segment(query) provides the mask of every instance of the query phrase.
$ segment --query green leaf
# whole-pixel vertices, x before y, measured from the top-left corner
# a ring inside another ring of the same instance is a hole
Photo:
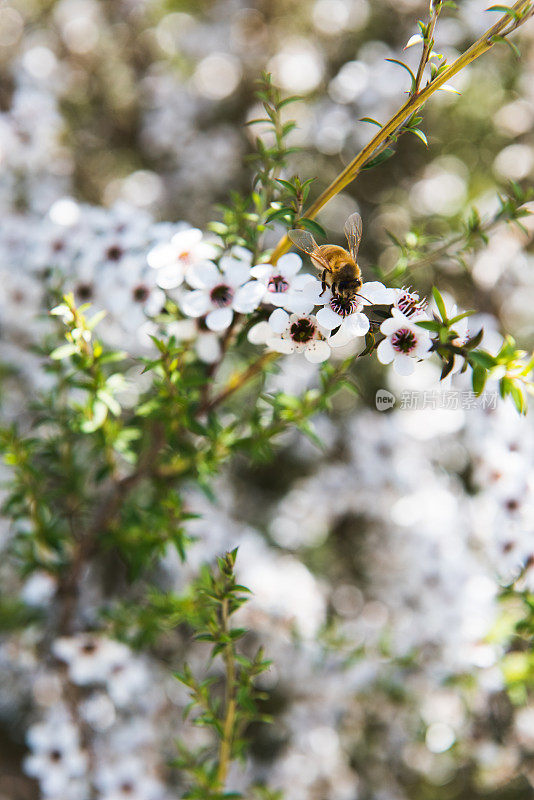
[[[503,43],[507,45],[511,50],[514,54],[518,60],[521,59],[521,53],[517,45],[513,42],[507,37],[499,35],[496,35],[492,37],[491,41],[495,43]]]
[[[50,358],[54,360],[61,360],[70,356],[78,352],[78,346],[72,343],[68,343],[60,346],[54,349],[50,354]]]
[[[452,370],[454,366],[454,356],[451,355],[448,359],[444,364],[440,376],[440,380],[443,380]]]
[[[99,429],[104,423],[107,418],[108,412],[108,408],[106,404],[99,400],[95,400],[92,407],[92,414],[90,418],[82,422],[80,426],[81,430],[85,433],[92,433]]]
[[[295,185],[289,181],[281,179],[276,179],[276,182],[280,184],[285,187],[288,191],[294,195],[296,195],[297,191]]]
[[[414,91],[416,87],[416,78],[414,74],[410,68],[403,62],[399,60],[395,59],[387,58],[386,61],[396,64],[400,66],[407,71],[411,78],[411,91]]]
[[[487,379],[488,375],[487,370],[482,366],[478,365],[473,368],[472,375],[472,384],[473,390],[477,396],[480,396],[484,389]]]
[[[425,134],[422,130],[415,128],[416,129],[410,128],[410,132],[417,136],[428,148],[428,142],[427,138]]]
[[[484,333],[483,327],[481,328],[476,335],[466,341],[464,345],[464,349],[470,350],[475,348],[481,343]]]
[[[511,7],[503,5],[495,5],[485,10],[489,11],[493,11],[502,13],[512,17],[516,21],[520,21],[521,17],[519,13]]]
[[[434,286],[432,289],[432,293],[442,320],[443,322],[447,322],[447,316],[445,303],[438,289]]]
[[[527,414],[528,406],[525,394],[522,386],[516,381],[511,381],[510,390],[510,394],[518,412],[522,414]]]
[[[87,321],[87,325],[88,329],[93,330],[97,326],[99,322],[107,316],[108,311],[100,311],[94,315]]]
[[[300,218],[298,221],[298,225],[304,229],[316,234],[317,235],[326,238],[326,233],[320,224],[313,220],[306,218]]]
[[[417,321],[416,324],[423,329],[427,330],[438,333],[442,328],[442,324],[437,321],[428,321]]]
[[[292,103],[302,100],[302,96],[295,95],[284,99],[277,104],[277,108],[280,109],[289,104]]]
[[[473,350],[469,355],[469,360],[474,363],[483,367],[487,370],[492,369],[496,364],[496,359],[490,354],[483,350]]]
[[[449,320],[449,325],[451,326],[455,324],[462,319],[463,319],[475,313],[477,313],[473,310],[468,310],[456,316]]]
[[[121,407],[117,400],[108,392],[102,389],[97,392],[98,398],[105,404],[111,413],[115,416],[120,416],[121,412]]]
[[[380,128],[384,127],[381,123],[374,119],[369,117],[364,117],[359,119],[359,121],[366,122],[377,126]]]
[[[366,162],[362,169],[371,169],[383,163],[393,156],[395,152],[394,148],[388,147],[375,157]]]

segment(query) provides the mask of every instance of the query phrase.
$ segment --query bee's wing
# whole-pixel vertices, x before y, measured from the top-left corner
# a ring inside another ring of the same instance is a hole
[[[356,262],[362,234],[362,220],[360,215],[357,212],[350,215],[345,224],[344,229],[347,240],[352,257]]]
[[[288,232],[288,236],[296,247],[307,253],[326,270],[330,270],[328,263],[320,253],[320,249],[310,232],[297,229],[292,229]]]
[[[318,246],[310,232],[298,229],[292,229],[288,231],[288,236],[296,247],[311,255],[318,249]]]

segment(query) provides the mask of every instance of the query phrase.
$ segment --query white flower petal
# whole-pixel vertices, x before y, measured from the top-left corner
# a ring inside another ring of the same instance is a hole
[[[368,331],[370,326],[369,320],[365,314],[357,312],[345,318],[345,319],[342,323],[342,328],[356,337],[365,335]]]
[[[259,264],[252,267],[250,271],[251,276],[259,280],[266,285],[268,284],[270,278],[273,273],[273,266],[270,264]]]
[[[197,228],[189,228],[177,232],[171,239],[175,252],[182,250],[188,250],[202,241],[202,231]]]
[[[177,264],[169,264],[158,271],[156,279],[157,284],[163,289],[172,289],[176,288],[182,284],[184,279],[184,273],[182,268]]]
[[[342,326],[341,326],[337,332],[328,338],[328,343],[330,347],[334,348],[341,347],[358,338],[354,336]]]
[[[211,307],[211,303],[207,294],[201,290],[196,290],[185,294],[184,295],[181,300],[181,309],[186,316],[195,317],[200,317],[207,313]]]
[[[233,309],[230,307],[225,307],[223,308],[219,308],[212,311],[206,316],[206,326],[213,331],[221,331],[227,329],[233,321]]]
[[[249,266],[252,261],[252,252],[246,248],[238,245],[234,245],[236,246],[232,247],[229,255],[224,257],[226,259],[232,259],[230,260],[241,262]]]
[[[395,359],[393,363],[393,367],[396,373],[402,376],[407,376],[411,375],[414,371],[415,367],[415,363],[414,359],[407,356],[403,354],[399,354]]]
[[[270,315],[268,323],[274,333],[282,334],[287,328],[289,323],[289,316],[286,311],[280,308],[276,308]]]
[[[323,293],[321,281],[314,278],[306,283],[302,290],[309,301],[313,302],[314,305],[325,305],[330,301],[332,294],[328,287]]]
[[[220,261],[220,265],[224,273],[224,279],[231,287],[239,287],[250,279],[250,266],[246,263],[227,257],[223,257]]]
[[[265,345],[272,336],[273,334],[273,330],[267,321],[261,321],[248,330],[247,338],[250,343],[257,345]]]
[[[287,308],[288,292],[267,292],[263,298],[265,303],[278,307]]]
[[[289,253],[280,257],[276,266],[278,271],[283,277],[288,278],[294,277],[301,267],[302,261],[299,255],[295,253]]]
[[[211,364],[217,362],[221,355],[221,347],[219,337],[214,334],[204,333],[198,336],[198,338],[195,344],[195,350],[200,360],[205,363]]]
[[[316,315],[317,320],[322,327],[329,331],[341,325],[344,320],[344,318],[335,312],[329,306],[325,306],[318,311]]]
[[[152,269],[160,269],[176,262],[176,252],[174,247],[168,243],[163,243],[157,245],[148,252],[147,257],[147,262]]]
[[[295,343],[288,339],[284,339],[279,337],[273,337],[269,340],[268,345],[269,349],[282,354],[290,354],[294,352],[296,348]]]
[[[261,281],[253,280],[243,285],[237,290],[232,304],[234,309],[240,313],[250,313],[258,307],[265,294],[265,286]]]
[[[291,290],[285,293],[285,297],[283,305],[287,310],[299,314],[309,314],[313,310],[315,303],[307,298],[304,292]]]
[[[317,283],[316,278],[308,273],[300,273],[302,274],[295,275],[290,282],[292,289],[298,290],[302,290],[309,283]]]
[[[327,342],[323,340],[314,340],[307,345],[304,353],[306,360],[312,363],[320,363],[328,359],[331,353],[330,348]]]
[[[380,326],[380,330],[384,335],[389,336],[392,334],[400,327],[398,319],[392,317],[388,317],[388,318],[384,320]]]
[[[197,289],[209,289],[223,282],[223,277],[214,262],[206,261],[194,265],[189,268],[186,273],[186,280],[191,287]]]
[[[374,281],[370,282],[364,283],[359,293],[373,304],[392,304],[395,299],[395,289],[386,288],[381,282]]]
[[[387,364],[391,363],[394,359],[396,354],[393,348],[389,339],[385,339],[377,346],[377,357],[379,361],[383,364]]]

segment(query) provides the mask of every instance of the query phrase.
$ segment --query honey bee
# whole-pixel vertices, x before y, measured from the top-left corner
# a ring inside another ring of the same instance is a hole
[[[359,213],[353,213],[346,221],[344,229],[348,244],[349,251],[340,246],[328,244],[319,246],[308,231],[293,229],[288,232],[288,236],[296,247],[310,255],[312,261],[317,268],[322,271],[322,288],[324,292],[329,284],[332,294],[344,300],[352,300],[362,286],[361,271],[357,263],[357,257],[362,234],[362,221]]]

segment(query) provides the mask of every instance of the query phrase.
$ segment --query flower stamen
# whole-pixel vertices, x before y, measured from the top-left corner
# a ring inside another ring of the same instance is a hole
[[[420,299],[418,295],[410,291],[409,288],[403,287],[403,293],[397,301],[397,307],[404,315],[404,316],[409,318],[423,311],[426,305],[425,301]]]
[[[391,345],[398,353],[409,354],[416,347],[417,341],[415,333],[411,330],[407,328],[400,328],[391,336]]]
[[[344,318],[358,311],[360,307],[359,301],[354,298],[343,298],[334,294],[329,302],[330,307],[335,313]]]
[[[271,277],[268,283],[267,289],[271,292],[275,293],[281,293],[286,292],[289,288],[289,284],[287,280],[281,275],[276,275]]]
[[[290,336],[292,340],[298,343],[307,343],[313,339],[316,331],[316,327],[308,318],[300,318],[290,326]]]

